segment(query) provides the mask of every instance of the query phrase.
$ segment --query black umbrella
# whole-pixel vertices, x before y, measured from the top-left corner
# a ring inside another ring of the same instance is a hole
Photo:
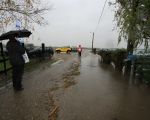
[[[12,36],[19,37],[17,38],[29,37],[32,33],[26,29],[22,29],[24,30],[18,30],[10,31],[1,35],[0,38],[0,40],[3,40],[8,39]]]

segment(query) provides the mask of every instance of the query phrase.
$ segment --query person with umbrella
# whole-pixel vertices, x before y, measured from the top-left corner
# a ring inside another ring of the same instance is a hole
[[[0,41],[3,40],[9,39],[9,41],[8,41],[6,46],[8,53],[10,61],[10,63],[12,66],[13,71],[12,72],[12,78],[14,90],[21,91],[19,90],[23,90],[22,83],[22,78],[24,70],[24,66],[25,62],[27,62],[25,58],[27,58],[26,55],[25,48],[21,45],[19,41],[16,40],[16,37],[20,38],[25,37],[29,37],[32,33],[29,31],[25,29],[21,30],[16,30],[10,31],[1,35],[0,37]]]
[[[23,54],[25,54],[25,48],[21,45],[19,41],[17,41],[15,37],[17,35],[11,35],[9,36],[9,40],[6,45],[6,46],[8,53],[10,61],[10,63],[12,66],[12,78],[14,90],[21,91],[19,90],[23,90],[22,83],[22,78],[24,70],[24,66],[25,62],[23,58]]]

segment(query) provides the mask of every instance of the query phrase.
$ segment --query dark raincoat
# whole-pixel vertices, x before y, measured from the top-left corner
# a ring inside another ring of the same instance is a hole
[[[15,40],[9,40],[6,46],[8,53],[11,65],[15,66],[16,65],[21,65],[25,63],[25,62],[22,55],[26,52],[25,51],[24,47],[22,47],[19,41]]]

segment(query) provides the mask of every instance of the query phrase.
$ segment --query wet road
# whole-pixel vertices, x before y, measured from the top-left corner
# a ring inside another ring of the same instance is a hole
[[[149,88],[144,85],[140,84],[136,84],[136,82],[134,81],[125,80],[119,73],[115,73],[111,67],[109,66],[104,65],[100,65],[98,61],[99,57],[95,55],[90,54],[90,55],[81,59],[80,73],[82,73],[74,78],[77,82],[77,84],[66,90],[64,94],[60,97],[60,99],[58,103],[60,107],[60,111],[58,116],[58,120],[150,120],[150,88]]]
[[[121,74],[117,73],[109,66],[99,64],[99,56],[91,54],[86,51],[81,58],[81,59],[76,55],[59,54],[55,57],[59,60],[57,62],[51,65],[47,64],[42,65],[38,70],[33,71],[29,73],[25,73],[23,81],[24,87],[24,91],[15,93],[11,87],[7,87],[6,89],[0,91],[0,120],[46,120],[51,119],[49,116],[51,111],[54,106],[59,106],[59,110],[57,120],[150,120],[150,88],[145,85],[138,83],[134,81],[125,80]]]
[[[48,120],[50,111],[54,104],[53,99],[50,93],[52,88],[58,88],[57,83],[61,84],[62,74],[63,74],[67,71],[70,66],[71,62],[72,64],[73,55],[61,54],[60,55],[56,55],[57,62],[51,65],[48,63],[42,65],[37,69],[33,71],[25,73],[23,79],[23,85],[25,89],[23,91],[19,92],[14,92],[12,85],[0,90],[0,120]]]

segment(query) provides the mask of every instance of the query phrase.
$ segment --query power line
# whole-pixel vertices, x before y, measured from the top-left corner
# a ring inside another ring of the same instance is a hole
[[[99,24],[103,14],[107,1],[108,0],[105,0],[105,2],[102,10],[99,18],[98,23],[96,27],[95,32],[97,31]]]

